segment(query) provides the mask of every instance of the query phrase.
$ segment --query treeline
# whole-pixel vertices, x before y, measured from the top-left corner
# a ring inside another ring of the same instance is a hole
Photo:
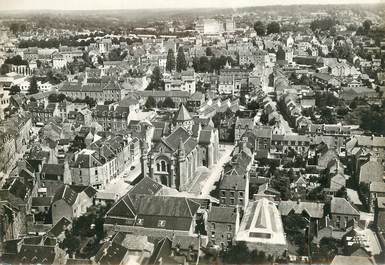
[[[333,29],[339,23],[335,18],[329,17],[325,17],[327,18],[317,19],[311,22],[310,27],[313,32],[320,31],[329,31]]]
[[[39,40],[35,39],[25,40],[20,41],[19,48],[27,48],[31,47],[46,48],[59,48],[59,46],[79,47],[84,47],[88,46],[92,43],[96,43],[95,37],[88,37],[87,35],[83,36],[79,36],[72,37],[66,38],[53,38],[46,40]],[[130,45],[134,43],[142,42],[142,40],[138,38],[139,39],[123,38],[125,37],[115,38],[111,38],[112,44],[119,45],[122,41]],[[94,34],[89,34],[92,35],[96,37]]]
[[[280,32],[281,28],[279,23],[274,21],[269,23],[266,26],[262,21],[258,21],[254,23],[254,29],[258,35],[258,36],[262,36],[271,34],[278,33]]]
[[[221,55],[223,56],[217,57],[214,56],[210,58],[206,56],[197,57],[193,58],[193,67],[195,71],[195,72],[199,72],[204,73],[209,72],[211,73],[215,71],[217,72],[221,69],[223,69],[227,62],[232,66],[237,65],[238,65],[238,60],[234,60],[231,56],[227,56]]]

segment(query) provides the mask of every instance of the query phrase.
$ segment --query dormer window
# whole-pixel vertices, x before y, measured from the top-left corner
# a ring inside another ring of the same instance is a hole
[[[163,228],[164,228],[166,224],[166,220],[158,220],[158,227]]]
[[[136,224],[136,225],[141,226],[143,226],[144,220],[143,218],[138,218]]]

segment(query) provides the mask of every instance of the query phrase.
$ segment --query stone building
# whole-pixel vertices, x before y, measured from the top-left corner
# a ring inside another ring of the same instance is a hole
[[[141,162],[143,175],[148,176],[152,179],[167,186],[175,188],[181,191],[186,191],[195,180],[197,175],[195,173],[198,167],[205,166],[209,168],[218,162],[218,147],[219,141],[217,129],[213,128],[212,124],[208,124],[202,128],[201,124],[195,124],[194,121],[184,105],[181,105],[172,123],[171,129],[172,131],[170,135],[161,137],[150,149],[147,144],[142,143],[142,153]]]

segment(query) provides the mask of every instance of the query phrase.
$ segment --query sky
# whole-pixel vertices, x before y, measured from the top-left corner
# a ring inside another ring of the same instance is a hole
[[[357,3],[361,4],[372,3],[385,3],[385,0],[304,0],[0,0],[0,10],[34,10],[45,9],[68,10],[92,10],[115,9],[140,9],[163,8],[207,8],[211,7],[230,8],[249,6],[272,5],[286,5],[309,4],[346,4]]]

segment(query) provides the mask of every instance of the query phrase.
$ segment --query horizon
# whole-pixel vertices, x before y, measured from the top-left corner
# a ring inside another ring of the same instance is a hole
[[[26,0],[15,0],[11,2],[8,0],[0,0],[0,11],[5,12],[17,12],[40,11],[101,11],[148,10],[158,10],[156,9],[169,10],[203,9],[207,8],[214,9],[233,9],[244,8],[263,7],[286,6],[299,6],[304,5],[308,6],[349,5],[368,5],[385,4],[385,0],[325,0],[321,3],[317,2],[319,0],[286,0],[283,4],[281,0],[221,0],[210,0],[212,1],[197,0],[193,2],[188,2],[173,0],[166,0],[162,1],[156,0],[142,0],[140,3],[129,0],[111,0],[107,2],[99,0],[83,0],[81,4],[75,0],[68,0],[64,2],[41,0],[30,1]]]

